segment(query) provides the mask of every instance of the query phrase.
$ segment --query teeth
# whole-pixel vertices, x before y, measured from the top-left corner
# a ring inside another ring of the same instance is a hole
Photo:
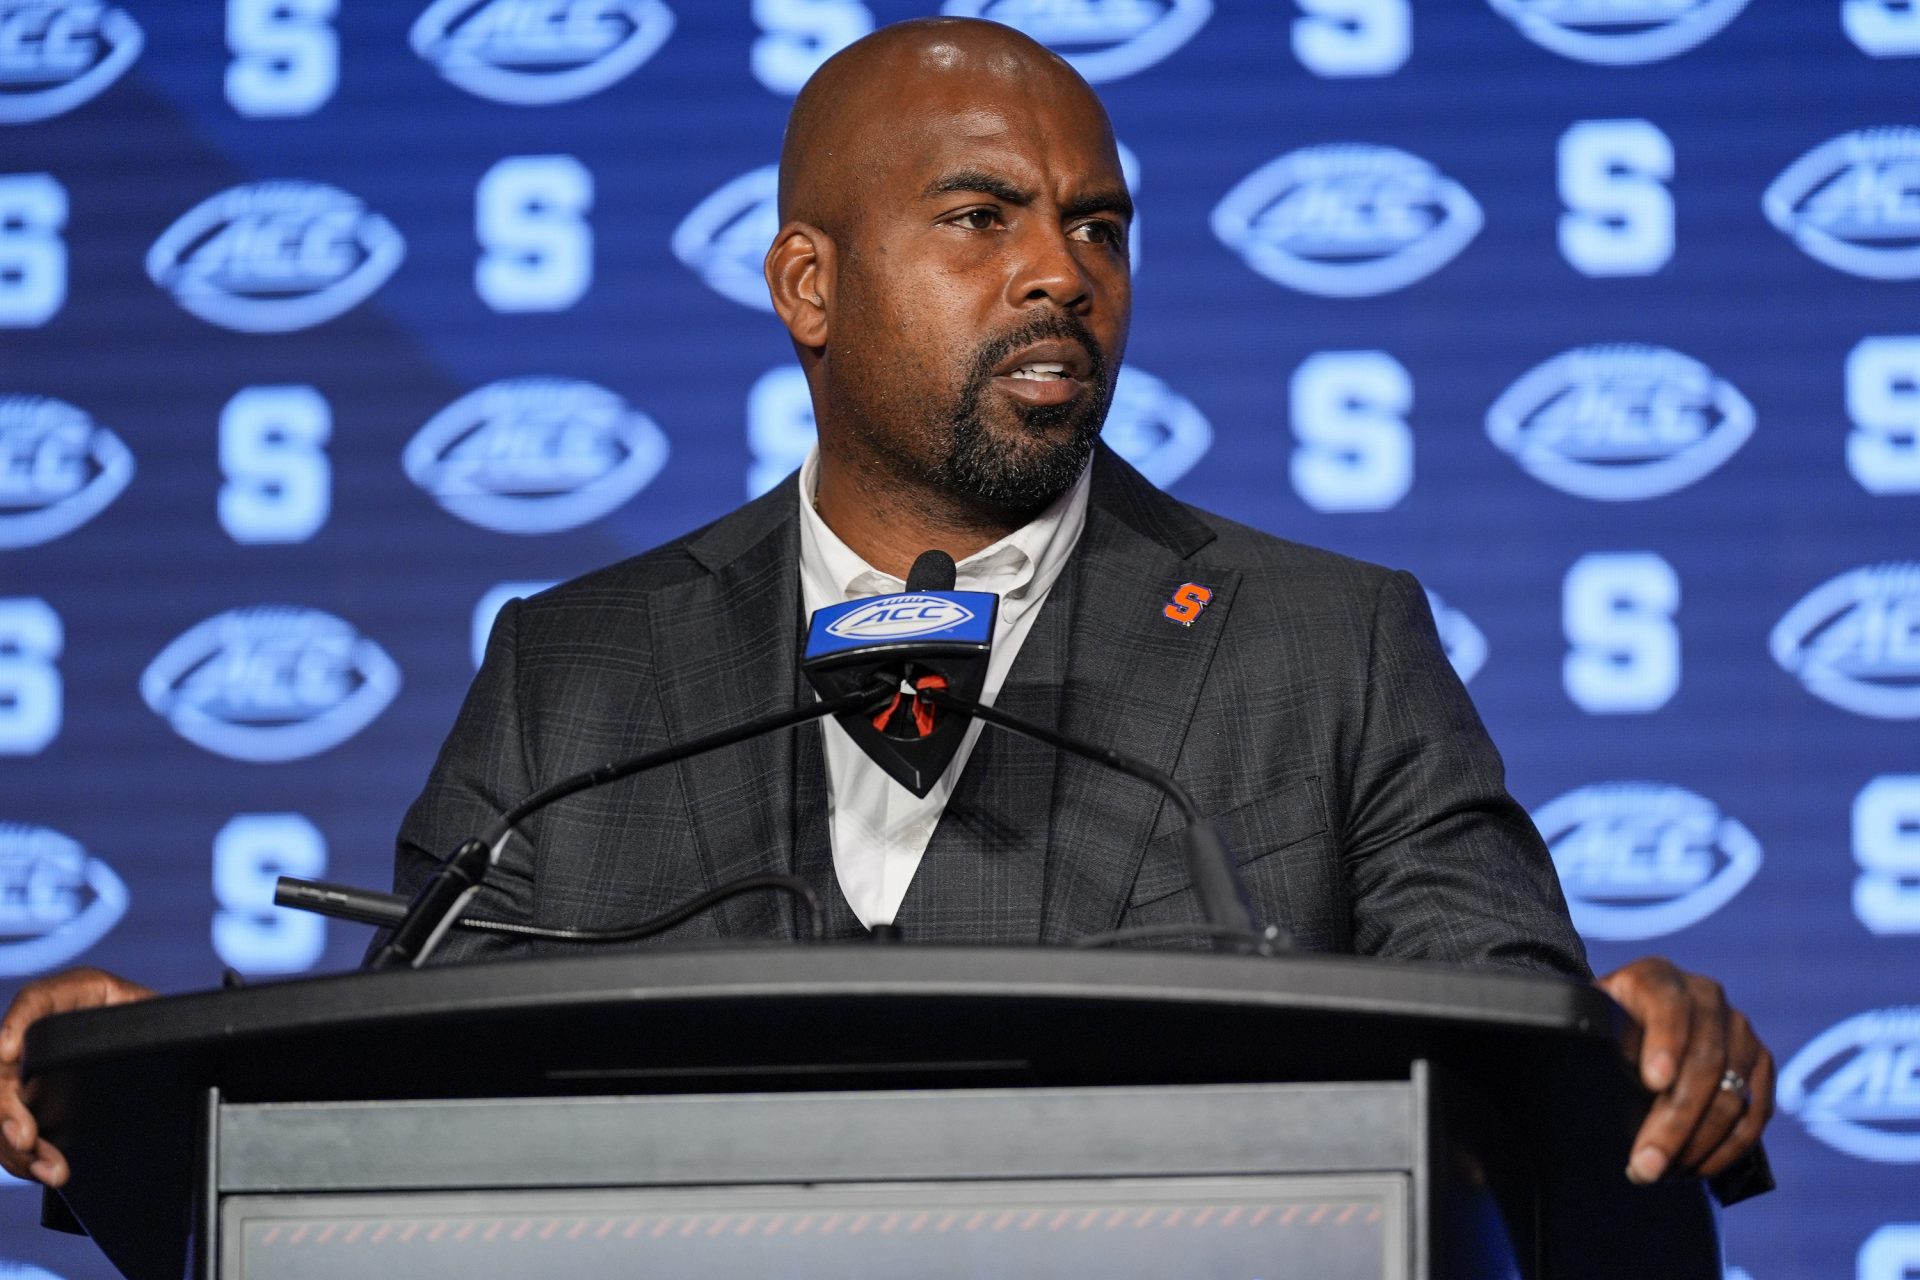
[[[1010,376],[1016,379],[1039,380],[1049,380],[1066,376],[1066,367],[1063,363],[1041,362],[1021,366],[1012,371]]]

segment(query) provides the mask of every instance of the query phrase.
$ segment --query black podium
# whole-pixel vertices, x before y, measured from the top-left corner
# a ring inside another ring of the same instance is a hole
[[[27,1056],[46,1130],[72,1161],[66,1207],[132,1280],[542,1276],[598,1277],[1214,1277],[1262,1280],[1720,1276],[1715,1214],[1699,1182],[1636,1189],[1622,1173],[1645,1100],[1613,1041],[1617,1008],[1592,987],[1565,981],[1347,958],[1250,959],[1188,953],[861,946],[609,955],[320,978],[171,998],[49,1019],[31,1029]]]

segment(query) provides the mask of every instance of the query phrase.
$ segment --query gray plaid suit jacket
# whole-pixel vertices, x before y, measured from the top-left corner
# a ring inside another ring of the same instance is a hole
[[[1011,670],[1000,705],[1094,743],[1109,744],[1174,773],[1218,824],[1263,919],[1282,924],[1304,949],[1511,966],[1586,976],[1587,966],[1546,850],[1524,811],[1505,792],[1501,762],[1439,645],[1422,592],[1412,577],[1278,539],[1175,502],[1102,447],[1082,539]],[[679,540],[503,609],[464,707],[398,839],[397,889],[411,894],[439,859],[510,804],[562,776],[789,707],[801,698],[797,499],[792,479],[731,515]],[[859,931],[832,875],[818,727],[808,725],[571,798],[530,819],[509,846],[473,913],[550,926],[610,927],[637,922],[730,879],[771,870],[806,875],[828,902],[836,935]],[[989,730],[983,736],[937,829],[898,918],[910,941],[1050,944],[1109,929],[1198,919],[1177,839],[1179,814],[1146,784]],[[786,898],[759,894],[733,899],[660,941],[796,936],[793,907]],[[465,959],[539,951],[539,946],[456,932],[438,956]],[[1188,627],[1162,616],[1172,592],[1189,581],[1212,588],[1212,604]]]

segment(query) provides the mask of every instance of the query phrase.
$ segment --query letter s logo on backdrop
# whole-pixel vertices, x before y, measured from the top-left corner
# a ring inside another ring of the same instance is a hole
[[[402,462],[408,476],[450,513],[481,527],[515,534],[544,534],[573,528],[612,512],[645,488],[659,474],[669,455],[668,439],[653,421],[612,392],[587,381],[536,377],[502,380],[469,393],[433,417],[405,447]]]
[[[1575,496],[1608,501],[1640,500],[1674,493],[1704,478],[1736,452],[1755,430],[1754,408],[1735,387],[1692,358],[1666,348],[1627,344],[1590,346],[1567,351],[1522,376],[1490,408],[1485,424],[1489,438],[1538,480]]]
[[[1868,1011],[1829,1028],[1801,1049],[1781,1071],[1776,1095],[1781,1111],[1797,1116],[1814,1137],[1845,1153],[1874,1162],[1920,1163],[1920,1005]]]
[[[1242,179],[1215,207],[1210,220],[1215,236],[1261,274],[1284,286],[1327,297],[1369,297],[1411,285],[1445,266],[1476,235],[1484,220],[1479,206],[1468,191],[1420,158],[1394,148],[1357,143],[1310,146],[1273,160]]]
[[[69,533],[99,513],[124,490],[134,474],[134,456],[112,431],[94,422],[84,410],[52,398],[23,395],[0,395],[0,548],[37,545]]]
[[[1741,12],[1748,0],[1489,0],[1494,10],[1514,24],[1532,42],[1569,58],[1601,65],[1628,65],[1655,62],[1684,53],[1709,39]]]
[[[1212,14],[1212,0],[946,0],[941,9],[944,15],[983,18],[1013,27],[1057,52],[1089,82],[1098,83],[1132,75],[1163,60],[1184,45],[1203,27]]]
[[[1643,782],[1621,782],[1585,786],[1549,802],[1532,816],[1554,858],[1576,928],[1589,939],[1641,940],[1669,934],[1697,923],[1728,903],[1754,876],[1762,863],[1760,846],[1750,831],[1707,799],[1676,786]]]
[[[71,962],[106,934],[125,912],[129,896],[119,877],[103,862],[89,855],[79,843],[54,830],[0,821],[0,975],[18,978]]]
[[[1784,670],[1799,677],[1809,691],[1837,707],[1863,715],[1887,720],[1920,718],[1920,562],[1897,562],[1858,568],[1821,584],[1791,608],[1776,625],[1769,640],[1772,656]]]
[[[1915,199],[1916,172],[1920,172],[1920,128],[1886,127],[1855,131],[1830,139],[1795,161],[1770,184],[1763,197],[1763,210],[1770,223],[1816,260],[1843,271],[1868,279],[1899,280],[1920,278],[1920,200]]]
[[[23,123],[45,119],[78,107],[104,91],[125,72],[140,55],[144,39],[141,28],[124,9],[102,5],[96,0],[0,0],[0,123]]]
[[[263,605],[230,610],[196,625],[167,646],[142,675],[141,692],[147,704],[185,738],[210,751],[241,761],[276,762],[308,757],[341,744],[377,717],[399,690],[400,670],[382,649],[343,620],[317,610],[292,606]]]
[[[370,296],[397,268],[406,252],[403,237],[386,218],[368,209],[358,198],[324,184],[305,182],[265,182],[234,187],[201,203],[177,220],[152,246],[145,261],[148,275],[156,284],[172,293],[182,307],[210,322],[243,332],[288,332],[332,320]]]
[[[452,83],[480,97],[511,105],[542,105],[569,101],[606,89],[639,68],[665,43],[675,27],[674,14],[661,0],[436,0],[417,18],[408,37],[413,50]]]

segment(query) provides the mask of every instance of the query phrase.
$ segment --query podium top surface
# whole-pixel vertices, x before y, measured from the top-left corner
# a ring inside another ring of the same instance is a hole
[[[763,1062],[843,1062],[909,1044],[930,1063],[957,1054],[974,1062],[984,1047],[1014,1053],[1031,1068],[1073,1053],[1073,1044],[1149,1033],[1164,1043],[1171,1021],[1239,1032],[1210,1056],[1231,1076],[1233,1046],[1281,1030],[1300,1052],[1303,1039],[1365,1027],[1372,1051],[1304,1052],[1306,1071],[1371,1074],[1366,1058],[1397,1075],[1408,1058],[1519,1036],[1611,1050],[1618,1008],[1591,985],[1557,977],[1338,956],[1245,957],[1160,951],[1122,952],[859,944],[815,947],[759,946],[663,953],[622,953],[319,977],[175,996],[42,1020],[28,1034],[27,1075],[58,1079],[137,1060],[143,1074],[183,1067],[194,1083],[252,1092],[241,1078],[277,1045],[357,1061],[355,1076],[385,1077],[409,1053],[431,1049],[440,1073],[458,1065],[462,1040],[485,1042],[496,1069],[506,1035],[523,1065],[548,1075],[575,1053],[603,1059],[617,1045],[636,1071],[691,1072]],[[1163,1076],[1173,1045],[1132,1045],[1139,1075]],[[338,1080],[313,1097],[361,1093]],[[1187,1045],[1173,1055],[1212,1076]],[[362,1080],[373,1092],[411,1082]],[[1071,1009],[1071,1027],[1055,1021]]]

